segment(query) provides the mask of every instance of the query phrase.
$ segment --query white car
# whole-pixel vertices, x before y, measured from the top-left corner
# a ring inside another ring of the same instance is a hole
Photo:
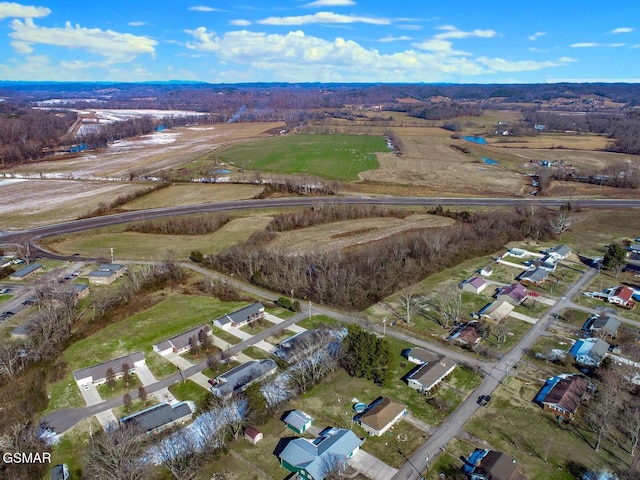
[[[88,391],[90,387],[89,384],[84,384],[83,387],[84,390],[87,391]]]

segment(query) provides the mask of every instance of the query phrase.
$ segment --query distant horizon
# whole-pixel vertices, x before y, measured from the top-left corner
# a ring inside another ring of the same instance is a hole
[[[193,1],[182,5],[166,0],[157,0],[151,5],[143,1],[115,0],[79,6],[69,0],[31,0],[27,3],[0,1],[0,79],[7,81],[38,82],[152,83],[167,82],[222,84],[271,83],[429,84],[484,85],[579,83],[640,83],[640,26],[640,3],[626,0],[611,0],[604,6],[595,0],[537,1],[488,7],[473,0],[459,0],[454,6],[443,4],[432,5],[420,0],[408,0],[391,5],[381,0],[284,0],[268,3],[246,0],[238,4],[216,0]]]

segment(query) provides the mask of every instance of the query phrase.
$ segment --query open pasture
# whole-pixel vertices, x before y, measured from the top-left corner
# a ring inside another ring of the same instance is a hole
[[[426,214],[413,214],[404,219],[392,218],[373,218],[335,222],[277,234],[277,238],[270,243],[271,247],[286,251],[291,254],[301,254],[311,252],[324,252],[340,250],[351,247],[377,241],[395,234],[417,229],[440,227],[452,224],[455,221],[449,218]]]
[[[246,142],[231,147],[220,152],[217,157],[222,163],[239,167],[243,169],[282,173],[300,173],[320,176],[329,179],[347,181],[356,180],[360,172],[378,168],[376,153],[389,151],[383,136],[349,135],[340,134],[334,135],[318,135],[300,134]]]
[[[476,145],[462,145],[468,147],[472,154],[465,154],[451,146],[466,143],[451,138],[451,132],[435,127],[401,127],[393,129],[402,139],[405,145],[405,152],[400,156],[390,153],[379,154],[380,169],[361,173],[359,178],[373,182],[406,184],[426,187],[443,195],[487,194],[506,195],[523,194],[526,185],[525,180],[515,172],[507,169],[502,165],[486,165],[480,158],[488,155],[477,153]]]
[[[179,260],[186,260],[192,250],[199,250],[205,254],[214,253],[233,244],[246,240],[253,234],[265,228],[272,218],[268,216],[235,218],[214,233],[203,235],[170,235],[148,234],[124,231],[124,226],[111,227],[83,232],[44,240],[47,247],[59,253],[69,255],[76,253],[91,257],[108,258],[112,247],[117,257],[135,260],[163,260],[170,251],[172,258]]]
[[[55,180],[0,179],[0,205],[2,205],[2,229],[18,229],[43,225],[75,219],[94,210],[101,203],[110,203],[121,195],[148,189],[149,185],[129,183],[120,183],[89,181]]]

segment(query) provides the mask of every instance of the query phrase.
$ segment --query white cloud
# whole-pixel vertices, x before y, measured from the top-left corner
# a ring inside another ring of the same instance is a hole
[[[611,33],[615,34],[626,33],[630,33],[634,31],[634,28],[628,27],[620,27],[612,30]]]
[[[585,48],[606,47],[622,47],[626,45],[625,43],[611,43],[607,44],[591,42],[582,42],[580,43],[575,43],[570,45],[570,47],[575,48]]]
[[[361,16],[347,15],[338,14],[331,12],[318,12],[312,15],[281,17],[269,17],[256,23],[267,25],[275,25],[286,26],[312,24],[331,24],[335,23],[339,24],[362,23],[381,25],[390,25],[390,20],[383,18],[377,18]]]
[[[0,2],[0,19],[9,18],[35,18],[48,16],[52,11],[46,7],[28,6],[12,2]]]
[[[411,37],[407,36],[401,36],[397,37],[393,36],[390,35],[379,39],[378,41],[380,42],[387,43],[399,41],[406,41],[411,40]]]
[[[547,35],[547,32],[536,32],[533,34],[528,36],[527,38],[532,41],[534,41],[538,39],[540,37]]]
[[[546,68],[563,66],[569,63],[575,62],[575,60],[568,57],[563,57],[555,61],[543,61],[541,62],[529,60],[515,61],[511,61],[500,58],[479,57],[477,61],[481,64],[489,68],[491,73],[500,72],[516,72],[540,70]]]
[[[188,8],[188,10],[192,11],[203,12],[223,12],[223,10],[207,6],[200,5],[198,6],[193,6]]]
[[[352,6],[356,5],[356,2],[352,0],[316,0],[303,6],[310,7],[324,7],[329,6],[333,7],[338,6]]]
[[[452,42],[442,39],[434,38],[419,43],[413,44],[414,47],[423,50],[445,53],[449,55],[471,55],[470,53],[462,51],[457,51],[452,49]]]
[[[36,26],[31,18],[24,21],[13,20],[10,25],[12,32],[8,35],[13,39],[12,44],[19,43],[17,48],[25,50],[26,46],[32,47],[33,44],[42,44],[74,49],[83,49],[95,54],[104,56],[111,62],[126,62],[131,61],[141,54],[155,55],[155,49],[156,41],[146,37],[95,28],[85,28],[78,25],[72,26],[68,21],[63,28],[54,28]]]
[[[127,25],[135,27],[148,25],[146,22],[142,21],[132,21],[127,23],[129,24]]]
[[[446,39],[450,38],[455,39],[461,39],[470,37],[489,38],[495,37],[498,34],[493,30],[484,30],[476,29],[472,31],[465,32],[460,30],[456,27],[450,25],[447,25],[436,28],[439,30],[443,30],[445,32],[434,36],[434,38],[439,39]]]
[[[242,19],[238,19],[236,20],[232,20],[230,21],[231,25],[243,27],[249,26],[253,23],[251,21]]]
[[[15,51],[22,54],[30,54],[34,51],[32,46],[28,43],[17,41],[13,41],[11,42],[10,42]]]
[[[254,78],[261,77],[270,80],[293,81],[370,81],[374,78],[378,81],[422,81],[429,82],[465,79],[473,76],[498,72],[521,72],[565,65],[568,59],[542,62],[530,61],[509,61],[504,59],[483,57],[478,59],[463,56],[452,50],[450,42],[442,39],[432,39],[420,44],[421,50],[417,47],[386,55],[375,49],[367,49],[356,42],[337,37],[332,41],[308,35],[301,31],[292,31],[287,34],[270,34],[243,30],[217,35],[203,27],[189,32],[194,40],[186,45],[191,50],[213,53],[226,70],[236,71],[249,66]]]

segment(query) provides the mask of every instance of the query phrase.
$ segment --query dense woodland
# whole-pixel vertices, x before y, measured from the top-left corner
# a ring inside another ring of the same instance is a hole
[[[530,236],[538,239],[547,238],[552,232],[548,223],[547,212],[524,209],[520,211],[471,214],[467,211],[460,214],[434,209],[433,213],[451,215],[460,221],[449,227],[421,229],[396,235],[352,249],[328,252],[312,252],[302,255],[293,255],[281,249],[274,249],[268,244],[273,235],[269,229],[255,235],[243,244],[233,246],[207,258],[207,263],[214,268],[240,277],[257,285],[287,294],[294,290],[297,297],[356,310],[362,310],[406,286],[412,284],[429,275],[457,264],[467,259],[485,255],[500,249],[503,244]],[[361,211],[364,219],[370,214],[366,207]],[[315,216],[315,211],[308,211],[306,215]],[[326,207],[338,211],[341,207]],[[350,211],[358,212],[357,206]],[[276,216],[274,222],[281,223]],[[305,222],[295,222],[302,226]]]

